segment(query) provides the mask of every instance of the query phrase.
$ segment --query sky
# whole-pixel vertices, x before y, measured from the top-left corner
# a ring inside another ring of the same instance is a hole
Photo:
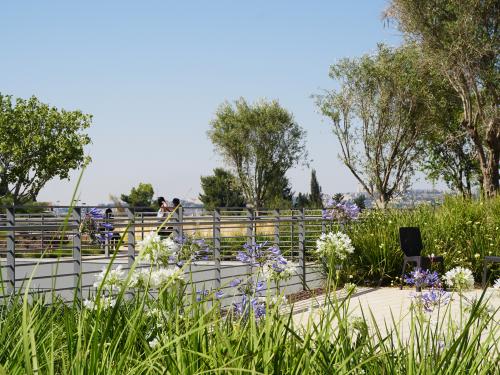
[[[217,108],[221,103],[243,97],[250,101],[261,99],[278,99],[281,105],[294,114],[296,120],[307,132],[307,148],[324,193],[356,191],[357,183],[337,157],[339,148],[327,120],[320,115],[311,96],[334,87],[335,83],[328,77],[329,66],[344,57],[354,57],[373,52],[380,41],[395,47],[402,42],[399,32],[384,25],[381,15],[388,2],[382,0],[330,1],[257,0],[247,1],[222,0],[202,1],[122,1],[12,1],[3,4],[0,14],[3,35],[0,62],[0,93],[26,98],[35,95],[42,101],[67,110],[78,109],[93,115],[93,123],[88,132],[93,142],[85,151],[93,158],[90,166],[85,170],[80,188],[80,201],[90,204],[109,202],[109,196],[126,193],[140,182],[151,183],[157,195],[194,200],[200,191],[200,175],[210,175],[213,168],[227,165],[214,151],[206,133]],[[79,171],[75,171],[69,181],[52,180],[40,193],[38,200],[66,204],[71,198]],[[294,192],[305,192],[309,190],[310,172],[309,167],[296,167],[288,173]],[[425,187],[431,186],[421,179],[414,186]]]

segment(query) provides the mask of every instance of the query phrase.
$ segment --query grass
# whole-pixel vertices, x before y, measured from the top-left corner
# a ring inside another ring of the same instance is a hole
[[[43,299],[29,300],[26,295],[16,294],[5,304],[0,307],[0,373],[17,374],[165,374],[250,374],[331,374],[402,374],[459,373],[494,374],[499,354],[498,334],[499,326],[486,311],[484,300],[477,301],[469,314],[464,312],[462,325],[433,325],[420,310],[412,310],[412,330],[406,338],[401,335],[396,321],[379,328],[371,312],[366,310],[363,317],[353,321],[349,315],[350,299],[338,300],[333,295],[328,299],[317,321],[311,321],[304,326],[295,324],[292,313],[281,315],[277,307],[270,309],[263,320],[238,318],[222,313],[219,304],[213,301],[199,302],[184,296],[181,289],[170,289],[157,298],[152,298],[146,293],[138,294],[132,299],[127,299],[123,290],[114,308],[93,310],[83,309],[79,301],[67,305],[61,301],[46,306]],[[156,347],[149,346],[154,338],[159,339]]]
[[[353,223],[345,229],[353,241],[356,251],[352,259],[352,267],[356,272],[359,280],[366,278],[376,281],[381,279],[387,283],[399,276],[403,259],[398,240],[398,228],[404,226],[418,226],[421,230],[424,246],[423,254],[432,254],[444,256],[446,270],[459,266],[467,267],[473,271],[476,280],[480,280],[483,265],[482,260],[486,255],[500,255],[500,197],[486,201],[464,200],[460,198],[447,197],[442,205],[434,207],[426,205],[422,205],[412,210],[401,210],[395,209],[366,211],[358,222]],[[497,269],[492,269],[492,279],[497,278],[499,274]]]

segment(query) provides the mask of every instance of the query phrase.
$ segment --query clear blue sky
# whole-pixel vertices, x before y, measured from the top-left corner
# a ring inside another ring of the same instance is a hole
[[[37,96],[40,100],[65,109],[78,109],[94,115],[93,125],[89,132],[94,143],[87,149],[94,160],[85,173],[81,189],[81,199],[89,204],[108,201],[109,194],[119,195],[141,182],[152,182],[157,196],[195,198],[199,191],[199,177],[224,164],[205,135],[209,123],[219,103],[241,97],[253,100],[260,98],[277,98],[307,131],[307,146],[324,192],[354,191],[358,185],[337,159],[338,147],[326,121],[319,115],[310,96],[334,85],[328,77],[328,67],[339,58],[357,56],[374,50],[378,41],[397,46],[401,39],[397,31],[384,26],[380,16],[386,4],[384,0],[344,1],[239,1],[13,1],[3,3],[0,18],[3,33],[0,64],[2,93],[22,97]],[[52,181],[40,194],[39,199],[64,203],[70,199],[75,178],[70,181]],[[294,191],[308,191],[310,171],[304,167],[289,172]]]

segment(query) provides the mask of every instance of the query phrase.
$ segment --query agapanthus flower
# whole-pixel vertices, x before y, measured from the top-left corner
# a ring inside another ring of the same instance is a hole
[[[418,303],[420,303],[427,312],[432,312],[436,308],[440,307],[440,306],[448,304],[450,300],[450,295],[446,292],[441,289],[437,288],[438,289],[431,289],[423,294],[414,297],[418,299]]]
[[[333,256],[340,260],[345,260],[348,256],[354,252],[354,248],[352,244],[351,240],[348,235],[342,232],[335,233],[331,232],[327,234],[323,233],[320,237],[316,242],[316,251],[319,255],[324,257]]]
[[[122,284],[124,280],[125,272],[120,264],[116,269],[110,269],[108,272],[106,268],[103,268],[101,272],[96,275],[96,280],[93,285],[94,287],[98,288],[102,286],[102,289],[107,290],[118,289]]]
[[[210,294],[210,291],[208,290],[197,290],[196,293],[196,300],[199,302]]]
[[[335,202],[332,197],[327,203],[328,209],[323,210],[322,214],[323,218],[328,220],[347,221],[354,220],[358,218],[360,211],[359,207],[355,203],[347,202]]]
[[[184,278],[184,272],[180,269],[174,269],[160,268],[151,272],[150,283],[151,287],[157,289],[161,289],[165,287],[165,286],[169,286],[177,282],[182,282]]]
[[[438,273],[434,271],[434,272],[424,269],[417,268],[411,272],[407,275],[404,278],[405,283],[415,286],[416,288],[435,287],[440,286],[440,282]]]
[[[91,310],[98,310],[100,306],[102,310],[105,310],[109,308],[114,307],[116,303],[116,299],[112,297],[108,297],[102,296],[99,300],[95,299],[85,300],[83,301],[83,305],[86,309]]]
[[[474,288],[474,278],[471,270],[466,268],[460,267],[456,267],[444,274],[444,279],[447,285],[452,288],[459,291],[465,291]]]

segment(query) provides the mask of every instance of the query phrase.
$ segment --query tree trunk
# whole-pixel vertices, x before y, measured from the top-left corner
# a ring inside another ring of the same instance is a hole
[[[377,208],[384,209],[386,209],[388,205],[390,199],[389,198],[386,194],[382,193],[379,193],[379,197],[377,199],[375,203],[376,203]]]
[[[486,140],[483,141],[474,127],[470,126],[466,126],[472,139],[477,151],[479,163],[481,170],[482,194],[486,197],[495,197],[499,192],[499,186],[500,140],[492,123],[488,128]]]
[[[485,197],[492,197],[496,196],[499,192],[499,162],[500,150],[488,150],[488,157],[485,163],[481,163],[481,168],[483,179],[483,189]]]

